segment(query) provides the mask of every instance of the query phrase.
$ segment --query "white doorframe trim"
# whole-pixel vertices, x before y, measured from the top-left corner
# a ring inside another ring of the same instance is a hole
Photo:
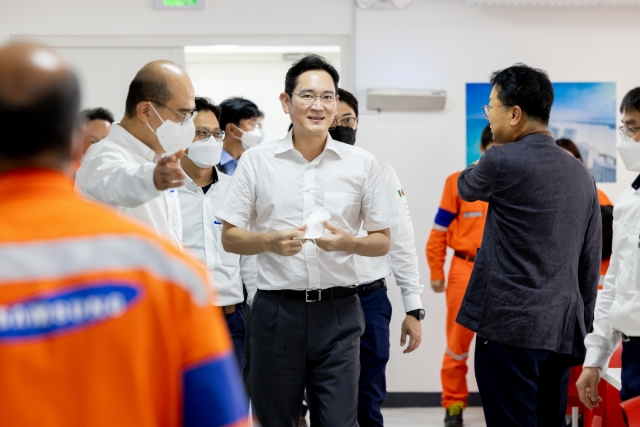
[[[351,36],[347,35],[339,36],[214,36],[210,35],[142,36],[76,36],[72,35],[64,36],[57,35],[53,36],[41,35],[11,35],[11,41],[32,41],[42,43],[58,48],[182,48],[188,45],[275,45],[279,46],[286,45],[300,45],[304,46],[323,45],[340,45],[341,71],[341,78],[340,87],[349,90],[353,90],[353,61]],[[184,60],[175,62],[184,63]]]

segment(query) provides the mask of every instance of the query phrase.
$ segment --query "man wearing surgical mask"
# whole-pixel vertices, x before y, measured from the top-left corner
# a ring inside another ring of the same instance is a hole
[[[593,331],[584,338],[587,351],[582,373],[576,384],[582,402],[591,410],[602,400],[598,395],[598,385],[602,371],[607,368],[610,357],[622,338],[622,361],[620,397],[622,401],[640,396],[640,324],[639,320],[640,306],[638,271],[638,237],[640,233],[640,224],[637,219],[640,212],[640,176],[638,176],[616,201],[613,213],[613,251],[600,296],[596,306]],[[620,128],[620,140],[617,149],[627,170],[640,173],[640,86],[627,93],[621,102],[622,124]]]
[[[206,265],[207,269],[213,277],[217,293],[217,304],[224,316],[233,342],[236,358],[241,372],[245,364],[245,316],[243,306],[243,281],[248,284],[255,282],[255,256],[242,256],[227,252],[222,248],[221,237],[222,225],[215,217],[232,177],[219,173],[215,165],[220,161],[225,133],[220,129],[219,122],[221,108],[214,105],[208,98],[196,97],[195,102],[197,114],[194,120],[195,126],[195,136],[184,157],[181,158],[181,164],[187,176],[185,183],[178,191],[182,215],[183,231],[183,244]]]
[[[391,304],[387,294],[386,279],[392,272],[401,291],[403,303],[406,314],[401,329],[401,345],[408,344],[403,353],[410,353],[419,347],[422,333],[421,323],[424,313],[420,296],[424,287],[419,281],[418,260],[416,252],[413,228],[407,200],[394,168],[383,162],[379,162],[392,205],[398,214],[399,222],[390,228],[391,240],[391,247],[387,255],[380,257],[366,257],[355,255],[354,260],[359,283],[357,287],[359,299],[365,316],[365,331],[360,340],[360,361],[361,367],[358,388],[358,422],[360,426],[383,426],[381,407],[387,397],[385,369],[390,356],[389,340],[390,336]],[[358,123],[358,101],[351,93],[343,89],[338,89],[337,113],[329,133],[333,139],[351,145],[355,145]],[[313,406],[311,412],[312,426],[316,424]],[[357,236],[362,237],[367,234],[362,229]]]
[[[180,166],[180,159],[191,142],[196,129],[192,118],[196,115],[194,89],[189,77],[179,65],[168,61],[154,61],[144,66],[136,75],[129,88],[124,118],[118,124],[114,124],[108,137],[89,148],[76,175],[76,187],[83,194],[118,209],[126,214],[139,220],[151,227],[160,235],[171,240],[176,246],[181,246],[182,234],[182,222],[178,197],[175,188],[182,186],[186,177]]]
[[[220,105],[222,112],[220,122],[220,127],[225,133],[224,144],[220,162],[217,166],[218,170],[230,176],[234,174],[240,158],[244,151],[257,145],[264,139],[261,122],[263,117],[263,114],[254,103],[249,100],[239,97],[235,97],[223,101]]]

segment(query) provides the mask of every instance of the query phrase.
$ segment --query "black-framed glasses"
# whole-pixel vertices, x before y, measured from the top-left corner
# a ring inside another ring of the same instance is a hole
[[[636,132],[640,131],[640,126],[633,127],[621,126],[620,125],[619,130],[621,136],[625,136],[631,138],[635,135]]]
[[[488,116],[491,109],[498,107],[515,106],[512,104],[500,104],[502,105],[494,106],[485,105],[482,107],[486,118],[488,119]]]
[[[189,112],[181,112],[173,109],[160,102],[153,100],[147,100],[147,102],[152,102],[163,108],[167,109],[182,117],[180,124],[183,125],[191,118],[191,119],[195,117],[197,115],[197,111],[193,110]]]
[[[195,133],[199,140],[206,140],[213,136],[217,141],[222,142],[223,142],[225,136],[225,132],[219,129],[212,132],[209,131],[204,129],[199,129],[201,130],[196,130],[196,132]]]
[[[334,94],[314,95],[310,93],[299,93],[301,94],[289,92],[290,95],[294,95],[298,96],[303,104],[311,104],[315,102],[315,100],[319,98],[323,104],[330,104],[339,99],[338,95]]]
[[[343,126],[347,127],[354,128],[358,121],[359,120],[355,117],[346,117],[339,120],[334,119],[330,127],[330,129],[339,126]]]

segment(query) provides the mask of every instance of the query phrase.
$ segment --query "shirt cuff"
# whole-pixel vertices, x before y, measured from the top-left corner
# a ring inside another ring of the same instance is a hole
[[[430,280],[432,281],[439,280],[445,280],[445,274],[444,270],[440,270],[442,269],[438,270],[431,270]]]
[[[235,215],[230,214],[226,212],[222,211],[216,215],[216,219],[227,222],[232,225],[241,229],[248,230],[248,221],[245,221]]]
[[[604,370],[608,367],[608,363],[611,356],[608,352],[598,348],[591,347],[587,349],[585,360],[582,367],[598,367],[602,370]]]
[[[420,296],[419,294],[413,294],[402,297],[405,310],[405,313],[411,311],[418,309],[422,309],[423,307]]]

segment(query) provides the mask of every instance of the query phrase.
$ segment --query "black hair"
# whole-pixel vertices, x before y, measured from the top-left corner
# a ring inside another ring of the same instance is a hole
[[[106,121],[112,124],[115,120],[113,114],[108,109],[100,107],[90,109],[86,109],[80,112],[80,118],[87,122],[95,120],[101,120]]]
[[[222,108],[220,106],[216,106],[210,98],[202,97],[195,97],[195,109],[197,112],[204,111],[209,111],[213,113],[218,121],[220,121],[221,117]]]
[[[241,120],[245,119],[249,119],[262,117],[262,114],[255,103],[249,100],[239,97],[235,97],[223,101],[220,105],[222,113],[220,121],[220,126],[223,131],[226,128],[227,124],[231,123],[238,126]]]
[[[166,81],[149,75],[137,75],[131,83],[129,89],[126,100],[125,109],[125,113],[127,117],[135,117],[137,105],[141,102],[148,101],[154,101],[165,105],[173,96],[169,89]]]
[[[69,74],[43,92],[35,99],[25,104],[17,105],[0,99],[0,127],[6,132],[0,143],[0,157],[5,157],[13,159],[25,159],[46,152],[58,152],[69,157],[71,143],[78,121],[78,115],[80,103],[80,88],[76,75]],[[25,137],[25,132],[30,129],[34,130]]]
[[[518,63],[511,67],[493,73],[491,77],[491,83],[496,88],[498,98],[503,105],[510,106],[519,106],[525,115],[532,119],[548,125],[552,105],[554,100],[554,92],[552,84],[546,72],[542,70],[532,68],[522,63]]]
[[[311,54],[293,63],[286,75],[284,91],[289,94],[293,92],[298,82],[298,77],[305,72],[315,70],[321,70],[327,72],[333,79],[336,92],[338,92],[339,74],[335,68],[322,56]]]
[[[633,109],[640,112],[640,87],[637,87],[628,92],[624,97],[621,103],[620,109],[620,113],[623,114]]]
[[[561,139],[556,140],[556,144],[560,147],[570,152],[575,158],[581,160],[579,161],[583,161],[581,154],[577,146],[572,140],[565,138],[559,138]]]
[[[492,131],[491,133],[490,125],[487,125],[483,130],[481,137],[481,146],[483,150],[486,150],[488,145],[492,143],[494,143],[493,136]]]
[[[347,91],[341,88],[338,89],[339,101],[344,102],[348,105],[354,110],[356,118],[357,117],[359,116],[358,106],[358,102],[354,95]]]

